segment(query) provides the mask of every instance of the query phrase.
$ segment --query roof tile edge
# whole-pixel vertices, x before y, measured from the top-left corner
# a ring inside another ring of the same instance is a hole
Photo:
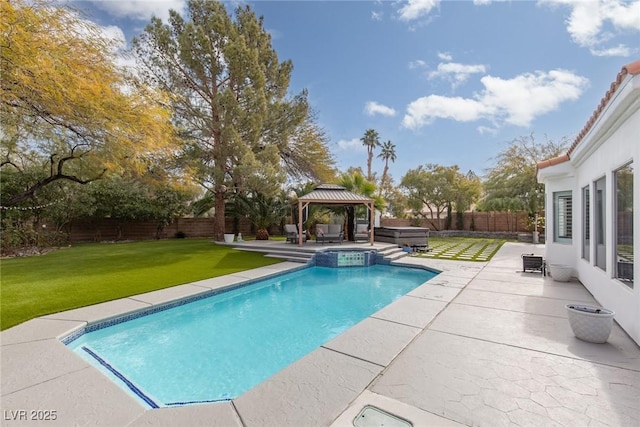
[[[537,167],[538,170],[565,162],[569,160],[572,153],[590,130],[604,109],[606,105],[611,99],[613,95],[627,75],[636,75],[640,74],[640,60],[638,60],[622,67],[621,71],[618,74],[598,106],[576,138],[569,148],[566,154],[558,157],[538,162]]]

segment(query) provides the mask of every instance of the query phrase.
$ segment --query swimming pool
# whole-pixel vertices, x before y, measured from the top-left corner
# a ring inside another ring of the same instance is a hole
[[[436,275],[428,270],[382,265],[368,267],[333,268],[312,267],[260,281],[238,288],[89,332],[68,343],[70,348],[150,407],[173,406],[233,399]]]

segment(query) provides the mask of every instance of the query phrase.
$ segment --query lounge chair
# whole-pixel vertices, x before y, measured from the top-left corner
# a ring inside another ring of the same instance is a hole
[[[369,241],[370,237],[370,234],[368,228],[368,224],[358,223],[360,224],[356,224],[356,228],[354,234],[354,239],[356,242],[359,241]]]
[[[286,240],[288,242],[294,243],[298,243],[298,228],[296,224],[285,224],[285,228]],[[302,233],[302,242],[306,242],[306,233]]]
[[[341,224],[317,224],[316,229],[316,243],[320,242],[323,244],[326,242],[339,242],[341,245],[344,238]]]

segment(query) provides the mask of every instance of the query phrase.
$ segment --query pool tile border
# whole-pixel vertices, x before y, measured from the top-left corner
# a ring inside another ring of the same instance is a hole
[[[309,267],[304,265],[302,266],[277,272],[254,278],[246,279],[236,283],[222,286],[218,288],[207,290],[197,294],[181,298],[173,301],[162,303],[146,308],[141,309],[94,322],[79,327],[67,335],[62,334],[60,340],[63,344],[68,345],[76,340],[85,334],[142,317],[150,315],[217,295],[223,293],[251,285],[262,280],[301,270]]]

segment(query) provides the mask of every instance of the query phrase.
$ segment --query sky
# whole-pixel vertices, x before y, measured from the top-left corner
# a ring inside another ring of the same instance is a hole
[[[624,65],[640,60],[640,0],[443,1],[439,0],[379,1],[226,1],[229,11],[240,5],[250,5],[257,15],[261,16],[280,60],[291,60],[294,66],[290,86],[291,96],[306,88],[318,122],[329,138],[329,148],[340,170],[360,166],[366,172],[367,152],[360,139],[368,128],[376,130],[382,142],[391,141],[396,147],[397,160],[389,165],[391,175],[397,185],[408,170],[431,163],[447,166],[457,165],[464,174],[470,170],[483,177],[495,164],[495,158],[513,139],[533,134],[537,141],[575,139]],[[132,38],[141,33],[153,15],[166,20],[169,8],[184,14],[186,0],[148,1],[95,0],[71,3],[129,48]],[[373,169],[380,177],[384,164],[381,159],[374,159]]]

